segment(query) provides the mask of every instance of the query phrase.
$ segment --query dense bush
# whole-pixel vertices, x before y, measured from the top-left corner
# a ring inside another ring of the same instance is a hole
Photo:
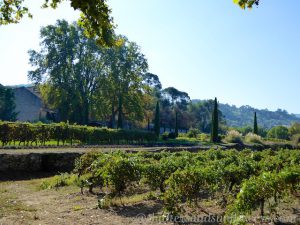
[[[276,126],[269,130],[268,134],[267,135],[268,138],[282,139],[285,140],[289,139],[289,131],[287,127],[283,126]]]
[[[199,129],[193,128],[189,129],[189,130],[187,134],[187,137],[192,138],[197,138],[200,133]]]
[[[235,130],[231,130],[230,132],[229,130],[225,138],[225,141],[229,143],[243,143],[242,138],[242,134]]]
[[[248,133],[245,137],[245,141],[248,143],[261,144],[263,143],[261,136],[251,133]]]
[[[99,128],[84,126],[74,125],[70,125],[66,123],[52,124],[46,124],[38,123],[34,124],[28,123],[20,123],[0,122],[0,140],[4,146],[5,145],[18,142],[20,144],[32,145],[32,143],[45,145],[47,141],[54,140],[58,146],[61,142],[63,145],[67,142],[73,144],[74,142],[91,145],[100,144],[117,144],[126,143],[124,144],[143,143],[154,142],[157,138],[155,134],[149,132],[134,130],[127,130],[115,129]]]
[[[292,136],[298,134],[300,134],[300,123],[296,123],[292,124],[292,125],[289,129],[289,134]]]
[[[175,132],[171,132],[168,134],[168,138],[171,139],[176,139],[177,136]]]
[[[300,142],[300,134],[295,134],[294,136],[293,134],[292,140],[293,146],[297,148]]]

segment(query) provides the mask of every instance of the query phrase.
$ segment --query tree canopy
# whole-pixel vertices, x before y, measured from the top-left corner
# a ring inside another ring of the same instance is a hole
[[[87,124],[91,119],[106,120],[109,116],[113,121],[117,112],[121,121],[124,116],[129,120],[142,120],[144,87],[143,79],[148,67],[147,61],[137,45],[121,35],[115,38],[120,40],[120,44],[109,48],[101,47],[97,45],[95,39],[88,38],[83,34],[84,30],[75,23],[71,24],[63,20],[59,20],[55,25],[50,25],[41,29],[41,51],[35,51],[33,50],[29,51],[30,57],[30,63],[34,69],[28,73],[28,78],[38,84],[40,84],[42,96],[49,107],[58,110],[60,116],[60,120],[74,122],[81,124]]]
[[[0,120],[7,121],[15,121],[17,116],[17,114],[15,111],[14,93],[12,89],[11,88],[7,88],[0,84]]]
[[[241,8],[245,9],[246,8],[251,8],[255,5],[258,6],[260,1],[261,0],[233,0],[235,4],[238,4]]]
[[[105,0],[86,0],[82,1],[78,0],[70,0],[71,7],[75,10],[80,10],[81,14],[80,18],[77,22],[84,28],[86,36],[96,38],[98,43],[102,45],[107,45],[111,46],[114,42],[113,37],[114,29],[113,20],[111,16],[111,11]],[[27,6],[24,6],[24,0],[0,0],[0,25],[4,25],[13,23],[17,23],[26,15],[31,18],[33,16]],[[41,3],[42,7],[45,8],[50,7],[55,9],[59,4],[66,0],[44,0]]]

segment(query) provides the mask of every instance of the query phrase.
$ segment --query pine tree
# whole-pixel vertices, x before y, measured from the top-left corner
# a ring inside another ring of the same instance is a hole
[[[160,109],[159,102],[157,101],[155,113],[154,128],[155,133],[158,138],[160,134]]]
[[[211,137],[211,142],[214,142],[215,143],[219,141],[218,132],[219,128],[219,124],[218,109],[218,105],[217,98],[215,98],[214,105],[214,107],[212,116],[212,120]]]
[[[175,114],[175,136],[178,137],[178,132],[179,134],[178,129],[178,113],[176,109]]]
[[[254,116],[254,122],[253,133],[257,135],[258,133],[258,128],[257,119],[257,115],[255,111]]]

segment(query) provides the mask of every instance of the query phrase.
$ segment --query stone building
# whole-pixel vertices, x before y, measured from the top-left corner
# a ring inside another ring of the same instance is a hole
[[[34,86],[30,87],[26,87],[22,86],[23,87],[18,87],[14,88],[15,99],[16,109],[15,111],[18,113],[17,118],[18,121],[22,121],[33,122],[47,119],[47,120],[55,118],[54,117],[55,112],[52,111],[46,108],[39,94],[35,89]]]

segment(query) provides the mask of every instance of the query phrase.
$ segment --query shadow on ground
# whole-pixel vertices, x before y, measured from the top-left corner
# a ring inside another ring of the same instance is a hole
[[[57,175],[58,174],[60,173],[55,172],[25,172],[15,171],[12,171],[8,172],[0,172],[0,182],[13,181],[19,181],[36,179],[45,178]]]
[[[162,209],[163,208],[162,204],[156,203],[149,205],[149,203],[145,204],[146,203],[140,203],[128,206],[125,206],[114,209],[114,212],[119,215],[125,217],[131,217],[135,218],[140,215],[144,215],[146,216],[153,215],[159,213]]]

